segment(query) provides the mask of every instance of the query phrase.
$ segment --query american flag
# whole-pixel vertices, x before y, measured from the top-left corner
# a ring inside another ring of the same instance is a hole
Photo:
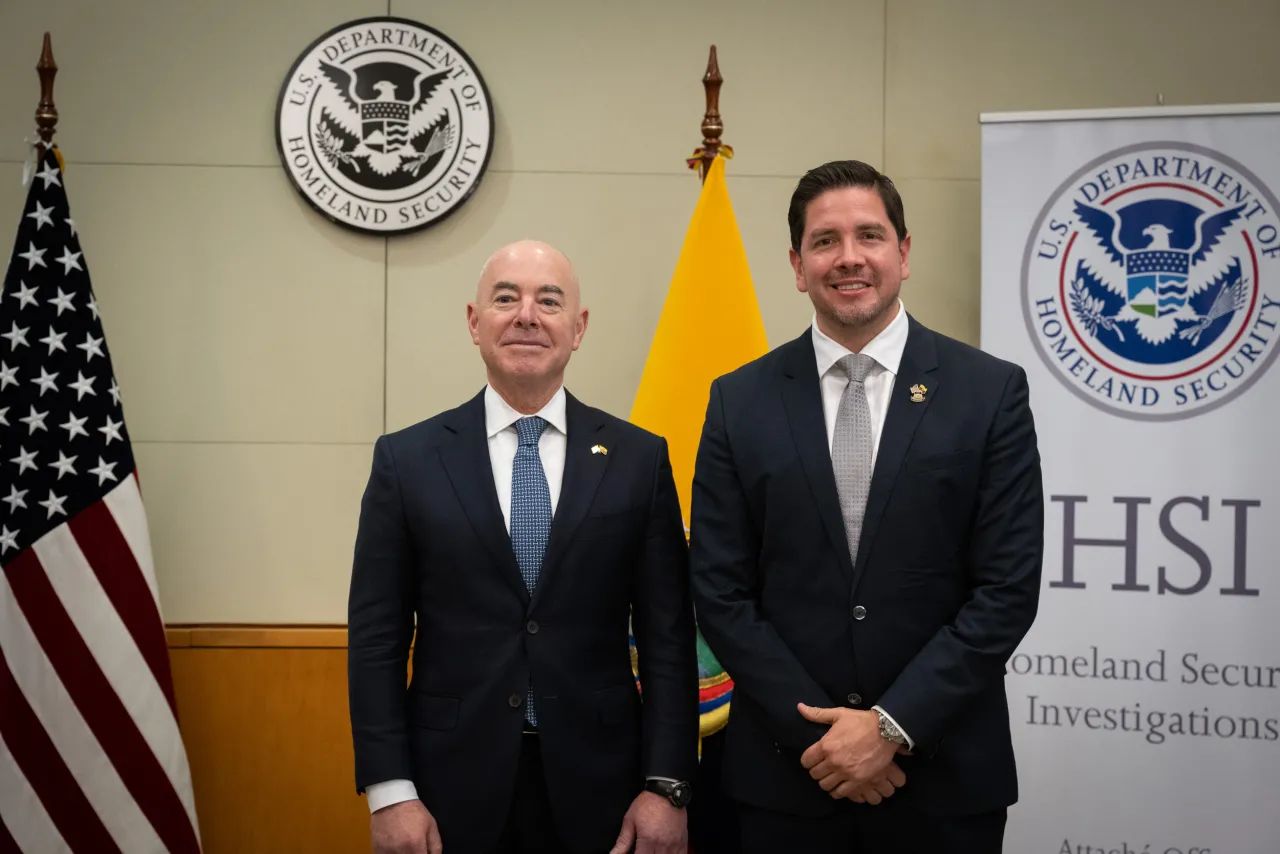
[[[143,503],[105,336],[55,153],[47,151],[31,184],[0,302],[0,853],[110,852],[199,852],[200,844],[189,770],[179,727]]]

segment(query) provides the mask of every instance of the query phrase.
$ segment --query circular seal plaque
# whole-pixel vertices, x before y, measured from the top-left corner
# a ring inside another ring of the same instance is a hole
[[[1136,420],[1175,420],[1218,409],[1246,391],[1276,358],[1280,312],[1280,206],[1272,192],[1246,165],[1206,147],[1176,142],[1154,142],[1120,148],[1081,166],[1045,203],[1027,241],[1022,266],[1023,316],[1042,360],[1065,386],[1088,403],[1112,414]]]
[[[445,35],[418,22],[378,16],[350,22],[331,29],[307,47],[293,65],[281,89],[276,110],[276,137],[280,158],[294,186],[311,205],[333,222],[363,232],[385,235],[409,232],[432,225],[459,208],[473,194],[489,162],[495,132],[492,105],[484,80],[467,54]]]

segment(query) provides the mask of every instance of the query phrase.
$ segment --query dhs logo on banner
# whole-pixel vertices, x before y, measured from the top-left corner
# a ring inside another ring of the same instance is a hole
[[[1047,200],[1030,234],[1022,265],[1022,301],[1028,329],[1045,364],[1075,395],[1108,412],[1140,420],[1174,420],[1218,408],[1249,389],[1275,358],[1280,331],[1280,220],[1275,196],[1242,163],[1200,146],[1167,142],[1120,148],[1080,168]]]
[[[488,164],[495,126],[489,94],[477,69],[462,49],[438,31],[407,20],[385,17],[354,21],[331,30],[307,47],[286,78],[278,99],[276,136],[280,157],[295,187],[312,206],[337,223],[357,230],[385,235],[415,230],[436,223],[468,200]]]

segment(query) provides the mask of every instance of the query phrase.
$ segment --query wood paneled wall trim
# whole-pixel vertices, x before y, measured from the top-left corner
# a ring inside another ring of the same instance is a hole
[[[322,649],[347,648],[347,630],[345,625],[254,625],[232,624],[172,624],[165,627],[168,648],[227,648],[256,649],[267,648]]]
[[[347,688],[347,631],[345,625],[175,624],[166,627],[179,718],[189,763],[205,854],[292,854],[296,852],[356,852],[369,850],[369,814],[366,802],[356,795]]]

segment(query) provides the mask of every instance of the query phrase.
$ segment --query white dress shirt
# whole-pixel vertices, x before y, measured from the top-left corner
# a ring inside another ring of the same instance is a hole
[[[518,436],[515,426],[516,421],[525,416],[514,409],[491,387],[487,385],[485,392],[486,429],[489,453],[495,486],[506,527],[510,532],[510,507],[514,458],[518,447]],[[548,485],[553,515],[557,507],[561,489],[567,445],[566,394],[562,386],[536,415],[548,421],[539,441],[539,454]]]
[[[525,416],[513,408],[490,386],[486,386],[484,394],[485,420],[488,448],[494,482],[506,528],[510,531],[511,490],[514,459],[518,446],[518,436],[515,426],[516,421]],[[548,485],[553,514],[557,506],[562,484],[567,445],[566,394],[562,385],[546,405],[535,414],[548,422],[539,439],[539,454]],[[415,784],[409,780],[396,779],[366,786],[367,803],[371,812],[393,804],[418,798]]]
[[[863,381],[871,420],[873,449],[871,462],[874,467],[886,415],[908,336],[909,326],[905,308],[899,299],[896,314],[887,327],[863,347],[861,353],[872,357],[874,364]],[[841,399],[849,381],[844,372],[837,367],[838,360],[852,352],[819,330],[816,314],[811,327],[829,451],[833,442],[836,420]],[[897,726],[891,715],[879,706],[873,706],[875,710],[881,711]],[[908,746],[914,748],[914,741],[907,734]]]

